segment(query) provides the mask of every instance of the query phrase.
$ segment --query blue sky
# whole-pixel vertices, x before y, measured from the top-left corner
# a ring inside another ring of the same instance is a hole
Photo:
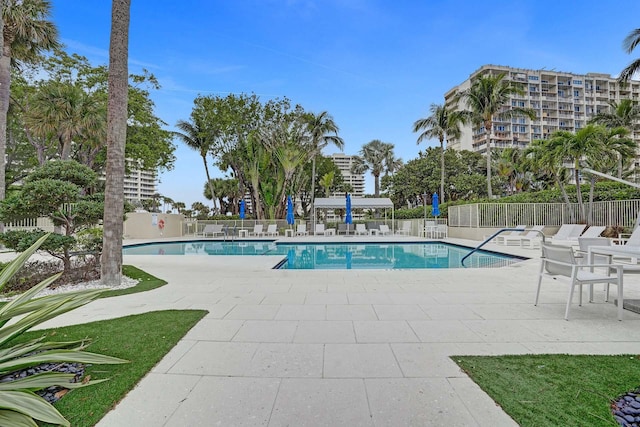
[[[178,119],[188,119],[195,99],[199,94],[255,93],[264,100],[285,96],[312,112],[328,111],[339,126],[347,154],[356,154],[364,144],[376,138],[394,144],[396,155],[406,161],[416,157],[420,150],[438,141],[417,145],[411,126],[416,119],[427,115],[430,103],[441,103],[445,92],[460,83],[484,63],[536,69],[544,68],[576,73],[599,72],[615,75],[640,53],[640,49],[630,56],[621,49],[622,40],[632,29],[640,27],[640,4],[639,0],[561,2],[553,1],[337,0],[132,0],[130,36],[130,73],[145,68],[155,74],[163,88],[152,94],[158,116],[172,129]],[[53,19],[68,50],[85,56],[95,65],[108,63],[111,1],[53,0]],[[206,179],[199,155],[177,142],[175,169],[160,175],[159,193],[188,204],[205,200],[201,193]],[[372,192],[372,181],[368,178],[367,191]],[[324,154],[338,151],[330,146]]]

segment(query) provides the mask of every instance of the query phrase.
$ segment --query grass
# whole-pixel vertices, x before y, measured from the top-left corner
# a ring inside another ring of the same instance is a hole
[[[139,280],[138,284],[132,287],[124,289],[119,289],[103,292],[100,297],[101,298],[118,296],[142,292],[158,288],[167,284],[167,282],[151,275],[131,265],[123,265],[122,270],[124,276]]]
[[[519,355],[515,356],[452,356],[453,360],[521,426],[618,426],[610,412],[610,401],[621,395],[640,386],[640,357],[636,355],[619,355],[611,356],[589,355]]]
[[[200,310],[168,310],[134,315],[120,318],[26,333],[11,343],[18,342],[46,335],[48,341],[66,341],[79,340],[89,337],[93,342],[86,350],[130,360],[130,363],[117,365],[98,365],[88,366],[85,373],[93,379],[110,378],[106,382],[71,391],[55,404],[56,408],[67,418],[73,427],[93,426],[140,381],[163,357],[207,312]]]

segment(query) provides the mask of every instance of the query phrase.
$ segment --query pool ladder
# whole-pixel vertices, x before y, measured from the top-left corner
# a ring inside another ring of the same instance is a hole
[[[499,230],[492,235],[486,239],[475,248],[473,249],[461,259],[461,265],[465,268],[464,262],[466,259],[479,250],[486,244],[492,240],[501,233],[509,231],[526,231],[522,228],[504,228]],[[541,235],[543,244],[545,241],[545,235],[541,231],[535,230],[530,231],[537,231]]]

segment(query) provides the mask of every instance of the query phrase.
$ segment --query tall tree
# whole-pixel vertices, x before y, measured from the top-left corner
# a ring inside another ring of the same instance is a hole
[[[207,180],[206,182],[209,188],[209,193],[215,210],[215,193],[213,184],[211,179],[207,160],[207,156],[212,147],[213,142],[210,137],[211,135],[200,122],[201,120],[197,117],[192,117],[192,121],[179,120],[175,126],[181,131],[173,134],[190,148],[198,152],[202,159],[206,175]]]
[[[499,118],[511,118],[515,116],[526,116],[533,120],[537,117],[534,110],[508,105],[512,95],[521,95],[525,93],[522,88],[505,79],[506,73],[501,73],[496,75],[485,75],[481,76],[473,82],[470,88],[460,93],[460,100],[466,103],[471,119],[475,125],[484,125],[487,169],[487,193],[489,198],[493,197],[491,179],[492,168],[491,153],[491,141],[494,119]]]
[[[51,3],[47,0],[3,0],[1,4],[2,44],[2,54],[0,58],[0,201],[5,198],[5,177],[7,137],[7,116],[10,98],[11,74],[11,63],[30,62],[36,61],[42,51],[57,47],[58,33],[56,27],[49,19],[51,12]],[[0,222],[0,231],[4,230],[4,225]]]
[[[311,161],[312,159],[311,196],[311,214],[314,214],[315,189],[316,177],[316,156],[321,153],[322,149],[331,143],[341,150],[344,148],[344,142],[342,138],[338,136],[339,129],[332,117],[328,112],[324,111],[318,114],[310,113],[306,115],[306,120],[311,141],[312,148]],[[312,218],[312,223],[315,223],[315,218]]]
[[[440,142],[441,154],[441,158],[440,167],[441,171],[440,194],[440,201],[444,204],[445,198],[445,193],[444,189],[445,183],[445,159],[444,142],[448,141],[449,137],[459,138],[461,132],[460,127],[466,120],[466,115],[459,111],[454,111],[441,104],[432,103],[429,110],[431,115],[425,118],[422,118],[414,122],[413,132],[421,132],[418,137],[417,144],[427,139],[437,138]]]
[[[101,269],[101,278],[104,285],[113,286],[121,283],[124,198],[125,151],[127,128],[128,76],[128,46],[130,14],[130,0],[112,0],[111,34],[110,39],[108,89],[107,126],[107,164],[106,173],[103,250]]]
[[[623,47],[626,52],[630,54],[636,47],[640,42],[640,28],[636,28],[627,35],[623,41]],[[633,78],[633,77],[640,69],[640,58],[630,63],[628,66],[623,69],[618,78],[619,81],[627,81]]]
[[[379,140],[373,140],[364,145],[360,151],[359,155],[354,158],[354,162],[352,166],[352,173],[361,174],[369,170],[374,178],[374,191],[375,197],[379,197],[380,193],[380,174],[393,171],[397,166],[396,160],[393,155],[393,151],[394,145],[390,143],[385,143]],[[393,162],[389,162],[393,159]]]

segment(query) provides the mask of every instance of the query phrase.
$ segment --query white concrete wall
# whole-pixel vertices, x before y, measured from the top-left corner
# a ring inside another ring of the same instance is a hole
[[[180,214],[150,213],[144,212],[142,213],[130,213],[126,214],[126,219],[124,223],[123,232],[125,238],[148,238],[171,237],[182,237],[182,224],[184,221],[184,216]],[[165,222],[162,231],[158,225],[161,220]]]

